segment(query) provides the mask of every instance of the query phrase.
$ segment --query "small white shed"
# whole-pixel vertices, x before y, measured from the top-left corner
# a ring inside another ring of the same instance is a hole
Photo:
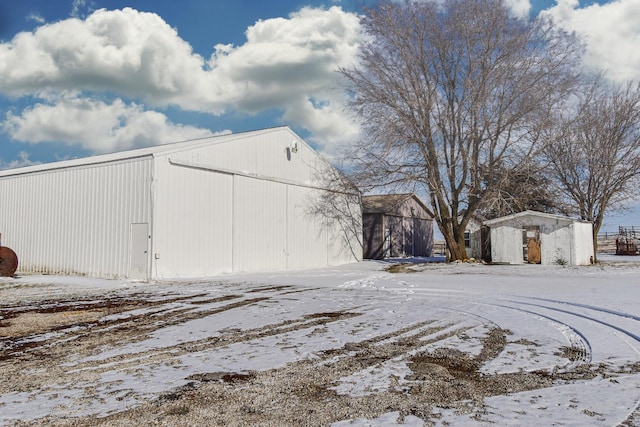
[[[332,167],[287,126],[214,137],[86,158],[0,171],[0,231],[4,245],[13,249],[19,257],[19,271],[55,274],[75,274],[113,278],[154,279],[184,277],[200,277],[229,272],[298,269],[340,264],[360,260],[362,255],[361,236],[346,229],[335,218],[320,214],[317,205],[327,191],[320,177]],[[361,214],[359,195],[345,199],[357,216]]]
[[[593,263],[594,251],[592,236],[592,226],[590,222],[563,216],[538,212],[528,210],[522,212],[483,222],[490,228],[491,250],[492,262],[496,263],[519,264],[535,261],[542,264],[587,265]],[[530,252],[534,247],[539,253],[536,260],[531,259]]]
[[[484,231],[483,232],[482,220],[475,217],[472,217],[469,221],[465,229],[464,240],[466,253],[469,258],[480,259],[484,258],[483,243],[485,239],[483,239]]]

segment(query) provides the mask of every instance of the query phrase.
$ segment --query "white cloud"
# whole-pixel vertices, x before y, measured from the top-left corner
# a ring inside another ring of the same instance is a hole
[[[28,166],[40,163],[29,160],[29,154],[23,150],[18,153],[18,158],[14,160],[7,162],[0,159],[0,170],[7,169],[11,169]]]
[[[611,79],[619,81],[640,80],[640,24],[640,0],[616,0],[601,5],[595,3],[580,9],[578,0],[557,0],[557,5],[542,13],[550,17],[560,26],[579,35],[586,44],[586,51],[584,62],[589,69],[596,71],[604,71]]]
[[[530,15],[531,9],[531,5],[529,0],[505,0],[505,4],[510,8],[514,16],[521,18],[526,18]]]
[[[171,102],[180,103],[182,94],[192,94],[199,78],[204,74],[202,57],[193,54],[190,46],[177,36],[176,32],[157,15],[127,8],[114,11],[98,10],[84,21],[73,18],[39,27],[34,33],[27,32],[16,35],[11,42],[0,44],[0,91],[13,96],[37,93],[46,90],[75,90],[79,89],[113,91],[132,97],[138,97],[158,105],[165,105]]]
[[[224,78],[228,103],[241,111],[256,112],[275,107],[284,110],[280,120],[305,128],[311,132],[310,142],[315,143],[325,155],[330,155],[335,147],[356,137],[360,130],[344,111],[347,99],[340,82],[339,67],[352,65],[355,60],[361,35],[359,18],[336,7],[327,10],[305,8],[287,18],[273,19],[258,22],[247,30],[247,42],[241,46],[218,45],[209,62],[210,67],[220,78]]]
[[[349,119],[350,116],[340,102],[326,103],[317,103],[310,99],[306,98],[292,103],[283,115],[282,120],[288,122],[292,122],[297,123],[310,131],[313,136],[308,141],[314,143],[323,154],[330,159],[339,155],[345,144],[355,141],[359,135],[360,130],[355,121]]]
[[[337,88],[338,67],[352,64],[357,53],[360,25],[358,16],[343,12],[340,8],[334,7],[328,10],[304,8],[287,19],[281,18],[260,21],[246,31],[247,43],[236,48],[231,46],[216,46],[216,52],[208,62],[216,77],[220,77],[227,83],[223,97],[235,103],[241,110],[258,111],[276,105],[285,105],[291,102],[298,102],[309,96],[328,98]]]
[[[113,11],[98,10],[83,20],[73,18],[40,27],[35,32],[19,33],[10,42],[0,44],[0,93],[15,97],[72,91],[116,93],[120,96],[154,107],[173,105],[185,110],[222,114],[231,110],[254,114],[269,109],[282,110],[284,119],[293,121],[292,125],[331,130],[331,126],[311,126],[320,121],[327,123],[340,118],[337,127],[344,128],[344,117],[334,113],[343,107],[345,99],[339,86],[337,68],[353,63],[357,52],[360,26],[359,17],[336,7],[326,9],[304,8],[288,17],[259,21],[246,30],[247,42],[240,46],[219,45],[208,60],[193,52],[191,47],[158,15],[128,8]],[[303,117],[295,111],[310,98],[317,100],[323,108],[306,105],[312,115],[324,117],[314,121]],[[52,106],[37,106],[29,115],[50,110]],[[85,2],[78,0],[73,4],[79,6]],[[317,139],[324,140],[324,135],[316,134]],[[326,135],[329,140],[335,137],[334,133]]]
[[[76,145],[88,150],[99,153],[115,151],[203,137],[213,135],[209,130],[174,124],[169,121],[165,115],[154,111],[145,111],[141,106],[134,104],[126,105],[122,100],[118,99],[109,104],[100,101],[84,98],[72,97],[62,99],[54,105],[40,103],[23,111],[20,115],[8,113],[2,125],[3,130],[15,140],[27,143],[35,143],[59,141],[72,145]]]
[[[510,9],[513,15],[517,18],[526,18],[529,16],[531,9],[531,5],[530,0],[504,0],[505,5]],[[446,0],[414,0],[417,2],[429,2],[434,3],[442,7],[446,6]],[[403,3],[407,0],[392,0],[392,2],[397,3]]]
[[[170,123],[165,115],[148,109],[173,105],[182,109],[219,115],[231,111],[254,114],[266,110],[280,110],[282,121],[308,130],[312,133],[311,140],[327,151],[358,136],[358,129],[345,112],[346,98],[340,86],[338,67],[353,65],[361,38],[359,17],[338,7],[326,9],[305,8],[287,17],[258,21],[246,30],[246,42],[239,46],[218,44],[209,59],[194,53],[190,45],[158,15],[127,8],[120,10],[97,10],[84,19],[78,19],[91,5],[90,0],[73,0],[72,18],[41,26],[36,31],[17,34],[10,42],[0,43],[0,93],[11,97],[34,96],[45,100],[18,115],[8,115],[3,126],[13,137],[26,142],[53,140],[63,141],[101,152],[135,146],[157,139],[153,131],[139,132],[143,122],[151,128],[154,122],[160,128],[189,130],[193,128]],[[640,0],[617,0],[602,5],[594,4],[581,8],[578,0],[558,0],[556,6],[544,12],[562,26],[579,34],[587,43],[586,63],[590,68],[606,70],[613,79],[640,79]],[[82,102],[89,104],[85,114],[105,114],[107,119],[103,121],[91,116],[97,128],[92,132],[71,121],[70,130],[50,119],[57,115],[65,117],[81,114],[77,105]],[[531,10],[530,0],[505,0],[517,16],[526,16]],[[85,97],[117,95],[131,104],[119,100],[109,103],[79,99],[77,92]],[[127,126],[120,127],[103,123],[121,123],[113,117],[126,117]],[[101,136],[96,133],[99,128],[107,133]],[[39,120],[44,126],[40,129],[35,125]]]
[[[95,9],[93,1],[87,0],[73,0],[72,7],[70,15],[75,18],[84,18],[91,12]]]
[[[35,13],[30,13],[26,18],[27,20],[36,22],[39,24],[43,24],[45,23],[45,19],[39,14]]]

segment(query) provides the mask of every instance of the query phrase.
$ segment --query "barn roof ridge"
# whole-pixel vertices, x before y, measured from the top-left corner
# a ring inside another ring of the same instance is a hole
[[[414,193],[395,193],[391,194],[383,194],[362,196],[363,211],[368,213],[381,212],[385,212],[400,205],[410,198],[414,198],[422,207],[426,211],[428,210],[426,206],[418,196]]]
[[[535,216],[553,219],[566,220],[564,221],[576,222],[589,223],[589,221],[562,215],[542,212],[538,211],[530,210],[526,210],[520,212],[485,221],[484,220],[484,224],[489,226],[501,223],[502,222],[524,217],[527,216]]]
[[[180,141],[169,142],[148,147],[137,148],[109,153],[99,154],[90,156],[39,164],[32,165],[9,169],[0,170],[0,177],[18,175],[35,172],[89,165],[109,163],[115,161],[120,161],[174,152],[178,152],[203,146],[208,144],[217,145],[271,132],[284,130],[288,131],[298,139],[303,142],[305,141],[300,137],[287,125],[234,133],[222,134],[203,137]]]

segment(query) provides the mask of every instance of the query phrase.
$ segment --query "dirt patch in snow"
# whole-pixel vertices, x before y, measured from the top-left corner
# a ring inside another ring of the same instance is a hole
[[[218,372],[201,372],[188,375],[187,384],[141,402],[133,408],[101,418],[90,416],[47,417],[15,424],[73,426],[205,425],[252,426],[295,425],[305,426],[328,425],[337,421],[359,418],[373,419],[389,412],[399,412],[399,423],[409,414],[431,422],[439,417],[435,408],[450,408],[462,413],[481,413],[485,397],[545,388],[558,383],[589,379],[605,373],[605,367],[581,363],[569,371],[541,371],[492,374],[483,373],[481,367],[501,354],[509,342],[510,331],[493,326],[480,340],[480,349],[472,355],[438,343],[449,338],[469,339],[466,329],[425,322],[408,325],[389,333],[327,349],[279,368],[262,371]],[[172,348],[150,349],[134,356],[117,354],[94,361],[105,349],[143,341],[162,328],[234,309],[268,302],[271,294],[285,295],[305,290],[284,286],[254,288],[250,291],[212,297],[208,294],[181,295],[142,293],[106,297],[101,295],[55,300],[16,303],[0,310],[0,369],[3,379],[0,383],[0,394],[21,392],[32,393],[59,383],[78,384],[93,381],[114,367],[136,373],[137,364],[156,365],[175,362],[176,356],[211,350],[293,331],[310,330],[309,336],[321,335],[330,324],[361,316],[358,311],[321,311],[304,315],[299,318],[243,330],[229,328],[214,336],[176,344]],[[580,349],[565,347],[560,355],[572,362],[581,361]],[[526,346],[537,346],[535,342],[522,339],[511,342]],[[631,366],[629,372],[638,372],[640,366]],[[362,380],[350,382],[349,378],[358,376]],[[379,380],[367,383],[368,376]]]
[[[380,345],[387,337],[349,345],[326,353],[318,360],[303,360],[275,370],[243,373],[218,372],[193,375],[189,384],[129,411],[102,419],[57,421],[57,425],[75,426],[92,424],[108,426],[169,425],[270,426],[279,425],[324,426],[340,420],[356,418],[375,418],[387,412],[399,412],[399,423],[409,414],[427,420],[438,417],[433,412],[434,407],[454,408],[464,414],[483,406],[484,397],[547,387],[555,380],[554,375],[544,372],[526,372],[498,375],[483,375],[478,370],[484,359],[499,353],[504,346],[506,332],[495,328],[485,340],[482,352],[477,357],[450,349],[438,349],[432,352],[420,352],[407,358],[407,364],[413,373],[403,378],[391,376],[387,387],[354,395],[339,393],[335,389],[341,378],[372,368],[425,346],[420,336]],[[586,369],[583,377],[591,374]]]

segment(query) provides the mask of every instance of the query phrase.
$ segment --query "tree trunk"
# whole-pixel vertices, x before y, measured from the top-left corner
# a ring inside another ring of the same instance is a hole
[[[464,232],[460,236],[456,236],[450,229],[448,233],[443,232],[449,255],[449,261],[454,261],[458,260],[462,261],[468,259],[464,242]]]
[[[592,227],[592,236],[594,252],[594,256],[593,259],[594,263],[598,262],[597,256],[598,246],[598,237],[599,231],[602,225],[602,220],[599,218],[592,222],[593,229]]]

